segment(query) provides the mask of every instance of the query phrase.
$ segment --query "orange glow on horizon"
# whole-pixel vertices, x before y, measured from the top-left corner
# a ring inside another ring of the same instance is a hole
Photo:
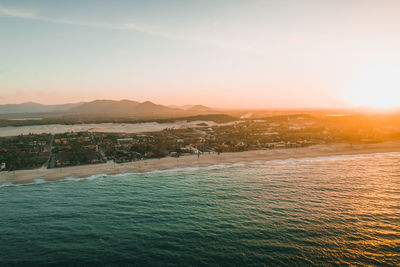
[[[384,64],[379,64],[365,70],[357,77],[346,92],[346,96],[345,97],[349,104],[353,106],[364,106],[373,108],[386,109],[395,108],[400,106],[400,65],[386,63]]]

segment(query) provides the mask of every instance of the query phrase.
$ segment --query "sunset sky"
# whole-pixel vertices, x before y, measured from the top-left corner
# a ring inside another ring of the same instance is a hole
[[[149,100],[162,104],[202,104],[216,107],[235,108],[282,108],[368,106],[387,108],[400,105],[400,1],[360,1],[354,0],[316,1],[266,1],[206,0],[198,1],[59,1],[55,0],[31,1],[0,0],[0,104],[32,101],[48,104],[87,101],[98,99],[131,99],[141,101]]]

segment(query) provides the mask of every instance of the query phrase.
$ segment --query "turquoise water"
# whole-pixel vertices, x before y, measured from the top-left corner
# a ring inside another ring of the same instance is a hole
[[[160,172],[111,176],[94,176],[89,179],[74,179],[20,186],[0,185],[0,265],[160,265],[164,266],[173,265],[324,265],[349,264],[400,265],[400,153],[350,156],[266,162]]]

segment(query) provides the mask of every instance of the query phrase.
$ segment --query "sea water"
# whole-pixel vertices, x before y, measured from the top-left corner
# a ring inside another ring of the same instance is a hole
[[[198,265],[242,266],[247,265],[330,265],[343,264],[366,265],[400,265],[400,154],[395,153],[369,155],[328,157],[214,166],[207,168],[194,168],[138,174],[129,174],[109,176],[97,175],[87,179],[71,178],[55,182],[38,181],[34,184],[17,186],[6,184],[0,185],[0,265],[139,265],[143,266]]]

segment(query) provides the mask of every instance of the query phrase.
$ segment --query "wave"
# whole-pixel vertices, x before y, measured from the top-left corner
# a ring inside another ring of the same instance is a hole
[[[250,163],[261,164],[282,164],[287,163],[306,162],[310,162],[331,161],[335,161],[353,159],[357,159],[375,157],[380,157],[385,156],[383,157],[392,156],[396,156],[396,157],[400,156],[400,152],[383,152],[381,153],[370,153],[362,154],[344,155],[322,156],[317,157],[299,158],[292,158],[281,160],[272,160],[262,161],[258,160]]]
[[[243,163],[235,163],[231,164],[225,164],[211,165],[207,167],[202,167],[207,169],[209,170],[222,169],[227,168],[238,167],[245,166],[245,164]]]
[[[74,177],[67,177],[63,179],[60,180],[74,181],[89,180],[93,180],[99,178],[103,178],[109,175],[103,174],[94,174],[96,175],[92,175],[87,177],[78,178]]]
[[[179,172],[192,171],[205,170],[209,170],[220,169],[236,167],[243,166],[245,165],[242,163],[234,163],[232,164],[223,164],[213,165],[202,167],[193,167],[177,168],[161,170],[157,170],[146,172],[143,173],[160,173]]]
[[[193,167],[177,168],[160,170],[156,170],[145,172],[129,172],[117,174],[97,174],[86,177],[68,177],[56,181],[80,181],[94,180],[100,178],[121,177],[133,175],[156,174],[178,172],[192,172],[202,170],[214,170],[245,166],[266,165],[282,164],[304,162],[336,161],[343,160],[354,159],[389,156],[400,157],[400,152],[384,152],[382,153],[370,153],[364,154],[342,155],[326,156],[303,158],[292,158],[281,160],[271,160],[263,161],[257,160],[245,163],[241,162],[237,163],[225,164],[220,164],[212,165],[201,167]],[[50,181],[39,178],[30,183],[16,184],[9,182],[0,183],[0,188],[14,186],[19,186],[36,185],[44,183],[53,182],[57,182],[55,181]]]
[[[142,172],[145,173],[165,173],[174,172],[191,171],[196,171],[200,169],[202,167],[186,167],[184,168],[176,168],[160,170],[156,170],[147,172]]]
[[[145,172],[129,172],[117,174],[109,174],[111,175],[103,174],[97,174],[86,177],[79,177],[81,178],[69,176],[59,180],[54,181],[50,181],[39,178],[34,181],[35,182],[30,183],[18,184],[14,184],[10,182],[0,183],[0,188],[4,187],[15,186],[37,185],[37,184],[54,182],[61,181],[83,181],[92,180],[100,178],[112,178],[128,176],[133,175],[139,175],[164,173],[179,172],[191,172],[201,170],[211,170],[236,167],[243,166],[245,165],[242,163],[235,163],[231,164],[224,164],[214,165],[203,167],[192,167],[178,168],[161,170],[157,170]]]
[[[35,185],[49,182],[45,180],[40,178],[38,178],[33,181],[35,182],[27,183],[15,184],[10,182],[0,183],[0,188],[7,187],[13,187],[22,186]]]

